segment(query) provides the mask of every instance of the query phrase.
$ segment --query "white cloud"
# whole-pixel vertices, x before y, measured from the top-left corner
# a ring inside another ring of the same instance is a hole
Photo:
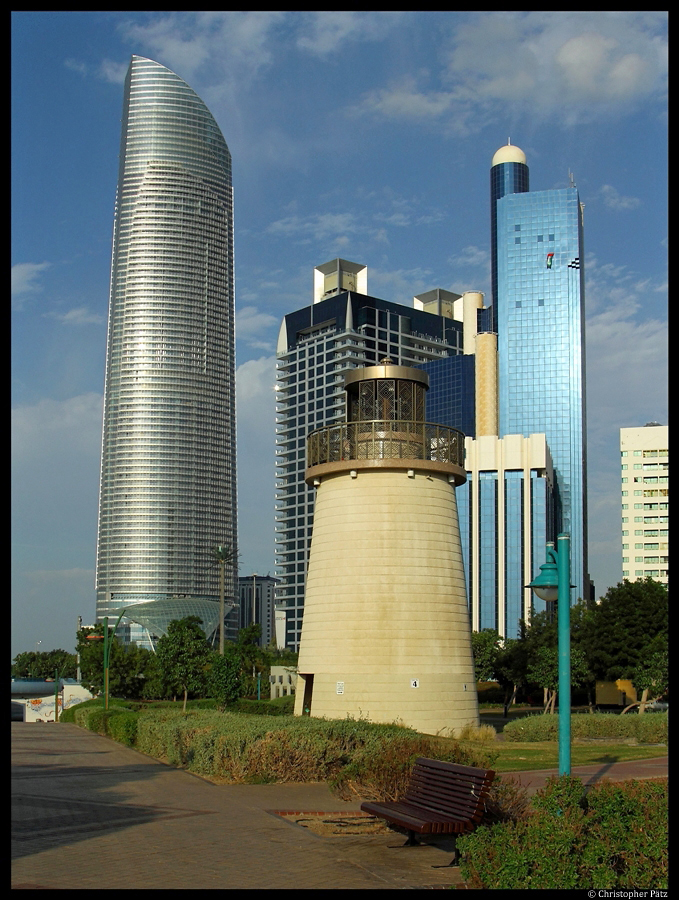
[[[319,56],[323,56],[337,52],[342,44],[349,40],[356,41],[373,41],[386,37],[390,29],[400,22],[404,14],[399,12],[329,11],[301,13],[301,27],[297,42],[298,47]]]
[[[468,245],[447,260],[452,270],[453,282],[450,289],[461,294],[468,290],[479,291],[485,294],[485,303],[490,304],[490,252],[475,245]]]
[[[13,298],[27,293],[33,293],[43,290],[42,286],[39,281],[40,274],[52,265],[48,262],[40,263],[22,263],[12,266],[11,271],[11,294]]]
[[[52,312],[44,315],[56,319],[66,325],[74,325],[101,324],[106,321],[105,317],[99,314],[91,312],[88,307],[85,306],[72,309],[65,313],[60,313]]]
[[[603,199],[605,205],[609,208],[615,210],[622,210],[633,209],[639,206],[641,202],[639,198],[620,195],[618,191],[610,185],[605,184],[600,188],[599,193]]]
[[[649,291],[656,291],[649,279],[641,278],[624,266],[600,265],[594,256],[588,256],[585,267],[587,287],[586,362],[588,425],[588,512],[590,557],[597,560],[597,570],[592,572],[599,596],[621,578],[620,530],[619,427],[639,425],[651,420],[667,422],[668,338],[666,320],[659,317],[641,318],[646,306],[644,300]]]
[[[406,76],[397,83],[387,88],[377,89],[368,93],[365,97],[363,103],[363,111],[380,114],[386,118],[413,120],[438,119],[451,108],[454,102],[454,95],[450,92],[419,90],[416,85],[416,80],[411,76]]]
[[[129,65],[129,58],[121,63],[106,59],[101,62],[99,67],[98,74],[100,78],[110,83],[117,84],[123,84],[126,76]]]
[[[632,112],[642,102],[653,102],[664,96],[667,66],[666,13],[580,13],[514,12],[469,14],[455,19],[444,65],[434,75],[423,71],[365,96],[362,111],[388,118],[439,122],[458,135],[470,134],[497,120],[497,116],[535,116],[567,126]]]
[[[321,239],[337,239],[349,233],[355,233],[362,229],[359,217],[352,213],[346,212],[344,213],[320,213],[305,218],[298,216],[290,216],[271,223],[267,229],[268,233],[290,237],[297,236],[307,239],[313,237]]]
[[[466,246],[457,254],[450,258],[453,265],[464,267],[485,267],[489,265],[490,261],[490,255],[488,251],[473,245]]]
[[[274,356],[268,356],[254,360],[250,360],[238,366],[236,373],[238,412],[239,423],[244,417],[248,418],[248,410],[252,410],[255,421],[260,419],[261,407],[266,407],[269,411],[275,408],[276,360]],[[267,427],[272,423],[268,422]]]
[[[268,313],[260,312],[256,306],[245,306],[236,311],[236,335],[238,340],[245,340],[249,346],[259,349],[272,349],[271,342],[261,340],[261,335],[271,334],[273,327],[279,324],[279,318]]]
[[[199,69],[212,73],[210,80],[217,84],[225,75],[243,80],[271,62],[272,32],[287,14],[283,12],[222,11],[218,12],[180,12],[167,14],[144,25],[125,23],[123,33],[130,42],[170,68],[183,78],[191,80]]]
[[[436,286],[431,283],[432,273],[430,269],[420,268],[393,270],[386,270],[375,267],[369,267],[369,293],[374,296],[383,297],[388,297],[390,301],[410,307],[413,307],[413,297]]]
[[[70,70],[75,71],[84,76],[87,74],[88,69],[85,63],[72,58],[69,58],[64,61],[64,66]]]

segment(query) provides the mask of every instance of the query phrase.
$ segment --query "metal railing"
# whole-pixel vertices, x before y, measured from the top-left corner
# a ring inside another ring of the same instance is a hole
[[[456,429],[441,425],[403,420],[354,422],[326,426],[311,433],[307,440],[307,467],[346,460],[381,459],[417,459],[451,463],[464,469],[464,434]]]

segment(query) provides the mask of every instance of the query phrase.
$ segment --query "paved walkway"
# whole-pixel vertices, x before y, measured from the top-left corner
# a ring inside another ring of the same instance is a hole
[[[286,810],[329,812],[358,812],[361,803],[336,800],[324,784],[244,785],[215,785],[70,724],[12,723],[12,888],[41,889],[411,889],[460,885],[459,869],[447,867],[452,855],[446,838],[417,848],[403,848],[400,834],[320,837],[272,812]],[[587,778],[656,777],[667,773],[667,758],[587,768]],[[521,773],[520,778],[534,792],[546,773]]]

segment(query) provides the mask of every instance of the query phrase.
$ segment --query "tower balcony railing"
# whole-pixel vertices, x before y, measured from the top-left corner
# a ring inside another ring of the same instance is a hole
[[[389,459],[403,459],[426,460],[449,463],[464,468],[464,434],[456,429],[442,425],[406,420],[375,420],[371,421],[343,423],[323,427],[311,433],[307,439],[307,467],[348,460]]]

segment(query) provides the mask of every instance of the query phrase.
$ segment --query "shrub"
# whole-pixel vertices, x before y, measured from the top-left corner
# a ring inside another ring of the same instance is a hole
[[[450,739],[443,741],[404,729],[402,735],[384,735],[357,749],[353,757],[329,782],[331,790],[343,799],[352,799],[358,796],[364,799],[381,801],[386,800],[398,800],[405,791],[416,759],[420,756],[483,768],[491,768],[497,755],[484,748],[468,748]]]
[[[611,713],[571,714],[571,735],[573,739],[594,739],[619,738],[634,739],[643,743],[668,743],[668,717],[666,713],[656,713],[640,715],[622,715]],[[534,714],[517,719],[506,724],[503,731],[506,740],[527,742],[557,740],[559,715]]]
[[[506,777],[502,778],[496,777],[490,787],[489,795],[486,803],[482,823],[488,825],[503,822],[517,821],[526,817],[530,809],[530,799],[526,788],[518,782]]]
[[[121,710],[118,714],[109,717],[106,722],[107,734],[113,739],[129,747],[133,747],[135,745],[137,729],[138,713],[132,711],[126,712]]]
[[[490,725],[465,725],[456,735],[456,740],[484,742],[494,741],[497,734],[495,728]]]
[[[484,748],[464,748],[452,740],[423,736],[409,729],[393,725],[379,725],[353,720],[327,720],[288,716],[272,717],[234,712],[190,711],[156,709],[141,711],[138,716],[135,747],[140,751],[203,775],[216,776],[232,782],[328,781],[338,795],[385,799],[399,795],[407,782],[415,759],[420,755],[489,768],[494,756]]]
[[[598,889],[667,887],[667,780],[597,784],[586,794],[578,778],[563,776],[549,779],[545,788],[535,795],[532,811],[514,821],[480,827],[475,833],[457,839],[461,857],[461,874],[470,887],[478,889],[590,889],[594,884]]]
[[[59,716],[59,721],[80,724],[76,719],[76,712],[80,711],[82,716],[82,710],[87,709],[103,709],[103,700],[101,696],[86,700],[80,703],[76,704],[61,712]],[[134,701],[127,701],[116,698],[109,698],[109,708],[118,707],[130,708],[134,706]]]
[[[269,716],[292,715],[294,711],[294,694],[274,700],[251,700],[244,698],[239,699],[233,703],[228,707],[230,711],[234,711]]]

